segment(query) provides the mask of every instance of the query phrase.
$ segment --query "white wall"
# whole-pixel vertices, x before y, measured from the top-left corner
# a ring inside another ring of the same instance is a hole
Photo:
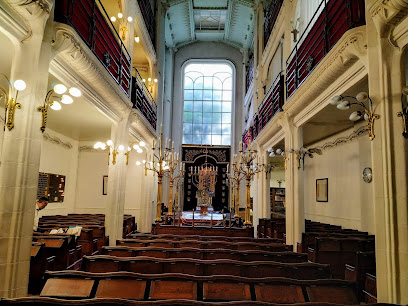
[[[368,135],[363,135],[357,139],[323,151],[323,155],[314,157],[313,159],[306,157],[304,173],[304,195],[305,217],[314,221],[318,221],[342,226],[345,228],[351,228],[369,232],[374,234],[375,230],[374,221],[373,188],[373,184],[365,183],[362,178],[362,172],[365,167],[372,167],[371,162],[371,147]],[[328,178],[328,202],[316,202],[316,179]],[[340,137],[344,137],[350,135],[355,128],[341,133],[308,147],[314,147],[323,145],[324,143],[331,142]]]
[[[79,151],[78,166],[78,170],[77,189],[75,207],[74,206],[75,213],[105,213],[107,195],[103,195],[103,176],[108,174],[108,150],[104,151]],[[90,144],[81,142],[79,146],[88,145],[92,145]]]
[[[78,141],[74,140],[63,135],[55,132],[47,128],[45,132],[55,141],[43,139],[41,147],[41,155],[39,171],[42,172],[62,175],[66,176],[64,201],[60,203],[49,203],[47,207],[41,211],[41,215],[50,215],[71,213],[74,209],[76,189],[77,175],[78,149]],[[61,143],[70,144],[72,147],[69,149]],[[55,143],[60,140],[61,144]]]

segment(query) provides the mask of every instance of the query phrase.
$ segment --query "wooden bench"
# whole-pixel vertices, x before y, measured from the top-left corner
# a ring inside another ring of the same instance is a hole
[[[55,270],[55,266],[54,264],[55,260],[55,256],[48,256],[45,247],[45,243],[33,242],[31,248],[30,270],[28,290],[29,294],[39,294],[44,284],[43,277],[46,270]]]
[[[121,298],[137,300],[157,300],[182,299],[212,302],[231,301],[254,301],[270,303],[303,303],[308,301],[318,303],[333,303],[350,305],[357,304],[357,300],[354,283],[340,280],[326,279],[302,281],[284,278],[248,278],[236,276],[194,276],[183,274],[169,274],[151,275],[125,272],[105,273],[91,273],[75,271],[47,272],[47,283],[40,296],[59,297],[68,297],[79,285],[79,281],[86,280],[81,293],[85,298],[115,298],[120,294]],[[79,292],[74,292],[72,297],[78,297]]]
[[[240,237],[253,237],[254,235],[253,228],[221,228],[213,227],[213,228],[201,226],[187,227],[188,226],[178,227],[167,225],[155,224],[152,228],[152,234],[167,234],[186,235],[209,236],[217,236]]]
[[[159,258],[188,258],[205,260],[226,259],[244,261],[271,261],[293,263],[308,262],[307,254],[302,254],[291,252],[272,252],[256,250],[250,250],[242,251],[219,249],[207,249],[185,248],[163,248],[157,247],[135,248],[123,246],[115,246],[113,247],[103,247],[102,251],[102,255],[107,255],[121,257],[134,257],[141,256]]]
[[[309,279],[330,278],[330,269],[329,265],[325,265],[313,263],[282,263],[267,261],[259,261],[247,262],[232,260],[204,260],[184,258],[177,258],[169,259],[145,257],[118,257],[102,255],[97,256],[84,256],[81,269],[85,271],[99,273],[122,271],[126,271],[138,273],[158,274],[163,273],[180,273],[200,276],[219,275],[233,275],[252,278],[259,277],[283,277],[297,279]]]
[[[147,240],[123,239],[117,241],[117,245],[123,246],[138,247],[154,247],[177,248],[183,248],[214,249],[244,250],[260,250],[273,252],[286,251],[291,251],[293,247],[279,243],[265,243],[243,242],[210,241],[189,240],[177,241],[161,239]]]

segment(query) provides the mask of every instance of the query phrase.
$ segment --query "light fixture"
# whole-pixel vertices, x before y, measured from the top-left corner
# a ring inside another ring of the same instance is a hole
[[[285,157],[285,153],[284,150],[283,150],[279,148],[275,149],[271,147],[267,150],[269,153],[269,157],[274,157],[278,155],[279,157],[279,155],[283,157]]]
[[[19,91],[23,91],[26,87],[26,83],[22,80],[16,80],[11,86],[11,83],[7,76],[3,74],[0,74],[6,79],[9,86],[9,90],[0,85],[0,101],[4,96],[5,102],[5,124],[10,132],[14,127],[14,120],[15,112],[16,108],[21,109],[21,104],[17,102],[18,95]],[[9,94],[7,94],[10,93],[10,97]]]
[[[136,163],[137,166],[141,165],[141,163],[142,162],[138,161]]]
[[[152,80],[149,76],[148,81],[149,82],[153,81]]]
[[[44,132],[46,127],[48,114],[48,109],[49,107],[53,110],[57,111],[62,109],[61,103],[66,104],[73,104],[73,99],[70,95],[66,94],[67,88],[64,84],[56,84],[52,89],[48,91],[45,98],[44,105],[37,108],[38,112],[42,112],[42,120],[41,131]],[[73,96],[77,97],[81,96],[81,91],[75,87],[71,87],[69,90],[69,94],[73,95]]]
[[[134,19],[130,16],[127,18],[128,22],[132,22],[133,20]]]
[[[303,164],[303,171],[304,169],[304,164],[305,156],[307,156],[311,158],[313,158],[313,154],[315,154],[322,155],[323,153],[321,149],[317,148],[312,148],[308,149],[304,147],[302,147],[298,150],[291,149],[289,152],[290,153],[295,154],[295,156],[297,160],[298,169],[302,168],[301,167],[300,161],[302,160]]]
[[[140,147],[145,147],[145,142],[144,141],[140,141],[139,144]]]
[[[138,144],[134,144],[133,147],[134,151],[135,150],[139,149],[139,145]]]
[[[69,94],[74,97],[80,97],[82,93],[81,92],[78,88],[74,87],[71,87],[69,90]]]
[[[402,111],[397,113],[397,116],[402,118],[403,122],[403,134],[402,132],[403,137],[408,138],[408,86],[404,86],[402,91],[401,98],[401,103]]]
[[[116,17],[115,16],[111,16],[110,19],[113,23],[114,22],[116,21]]]
[[[296,23],[292,20],[291,22],[292,28],[291,32],[293,35],[293,42],[296,43],[297,41],[297,35],[299,32],[298,27],[299,29],[300,22],[300,18],[297,18]]]
[[[119,19],[123,18],[123,14],[122,13],[118,13],[117,15]]]
[[[107,146],[108,148],[109,146],[109,158],[110,160],[111,149],[112,151],[112,164],[114,165],[116,164],[116,160],[117,154],[121,151],[123,152],[125,148],[124,145],[119,145],[119,146],[115,148],[115,145],[113,141],[111,140],[109,140],[105,143],[99,142],[95,143],[94,148],[94,149],[98,149],[105,150]],[[124,153],[127,157],[127,161],[126,164],[128,164],[128,156],[130,147],[128,147],[128,151]],[[108,163],[109,165],[109,161],[108,159]]]
[[[158,81],[157,77],[156,79],[155,77],[154,82],[157,83]]]
[[[117,19],[115,16],[111,16],[110,19],[112,23],[118,21],[119,21],[119,32],[122,40],[124,41],[126,38],[126,34],[128,31],[128,23],[132,22],[133,20],[134,19],[130,16],[127,17],[125,21],[123,17],[124,17],[123,12],[122,14],[121,12],[117,14]]]
[[[140,37],[139,36],[135,36],[135,42],[138,43],[140,42]]]
[[[140,148],[139,147],[136,151],[138,152],[136,153],[143,153],[143,150]]]
[[[356,111],[352,113],[348,118],[352,121],[359,121],[362,117],[368,122],[369,130],[369,137],[371,141],[375,138],[374,129],[374,124],[375,120],[381,117],[377,114],[373,114],[373,104],[371,99],[368,94],[364,92],[360,92],[356,97],[350,96],[336,96],[331,99],[330,104],[335,106],[341,110],[348,110],[351,106],[355,105],[362,108],[362,111]],[[369,103],[368,108],[364,103],[368,101]],[[348,100],[354,100],[357,102],[351,102]]]

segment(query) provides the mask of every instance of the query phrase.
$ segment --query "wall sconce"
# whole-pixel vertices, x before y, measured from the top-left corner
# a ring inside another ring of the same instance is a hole
[[[402,118],[403,122],[403,134],[402,132],[403,137],[408,138],[408,86],[404,86],[402,92],[401,97],[401,101],[402,111],[397,113],[397,116]]]
[[[71,96],[76,97],[81,97],[81,91],[75,87],[71,87],[68,91],[69,95],[64,93],[68,90],[66,86],[62,84],[56,84],[54,88],[48,91],[45,100],[44,105],[37,108],[38,112],[42,112],[42,124],[40,129],[44,133],[46,126],[47,122],[48,108],[49,107],[54,110],[61,110],[62,107],[60,103],[67,104],[72,104],[74,100]]]
[[[304,169],[304,161],[306,156],[310,157],[308,158],[313,158],[313,154],[315,154],[322,155],[323,153],[321,149],[317,148],[312,148],[308,149],[304,147],[302,147],[298,150],[291,149],[289,152],[295,154],[297,160],[298,168],[299,170],[301,167],[300,161],[302,160],[302,161],[303,171]]]
[[[287,159],[285,151],[279,148],[275,149],[271,147],[267,150],[269,153],[269,157],[273,157],[278,156],[278,157],[280,156],[284,158],[284,168],[286,171],[286,165],[288,158]]]
[[[119,32],[121,35],[121,39],[124,40],[126,39],[126,34],[128,31],[128,23],[132,22],[133,20],[134,19],[130,16],[128,16],[124,22],[123,13],[118,13],[117,15],[117,19],[115,16],[111,16],[110,19],[112,23],[118,21],[119,21]]]
[[[21,109],[21,104],[17,102],[18,95],[19,91],[23,91],[26,87],[26,83],[22,80],[16,80],[13,85],[11,83],[7,76],[3,74],[0,74],[6,79],[9,86],[9,90],[0,85],[0,101],[4,96],[5,102],[5,124],[10,132],[14,127],[14,120],[15,112],[16,108]],[[9,92],[10,96],[6,93]]]
[[[112,148],[112,164],[115,165],[116,163],[116,159],[117,155],[119,152],[123,152],[125,148],[124,147],[123,145],[119,145],[116,149],[114,143],[112,140],[108,140],[106,143],[98,142],[94,145],[94,149],[98,149],[105,150],[108,146],[109,148],[109,154],[108,165],[109,163],[109,162],[111,151]]]
[[[337,106],[337,108],[341,110],[345,110],[349,109],[352,105],[356,105],[362,107],[364,111],[364,115],[361,111],[356,111],[352,113],[348,118],[352,121],[359,121],[362,117],[368,122],[369,128],[369,137],[371,141],[375,138],[374,129],[374,124],[375,120],[381,117],[377,114],[373,114],[373,104],[371,99],[368,94],[364,92],[360,92],[356,97],[350,96],[336,96],[331,99],[330,104]],[[353,99],[357,101],[353,103],[344,99]],[[367,108],[364,103],[368,100],[369,102],[369,107]]]
[[[299,32],[298,28],[300,24],[300,18],[301,17],[297,18],[296,23],[292,20],[291,22],[292,28],[291,32],[293,35],[293,42],[296,43],[297,41],[297,36]]]
[[[147,80],[147,85],[146,85],[149,91],[152,92],[153,87],[152,78],[149,77]],[[154,80],[153,78],[153,82],[156,83],[159,81],[155,78]],[[143,82],[146,83],[146,79],[142,79]]]
[[[138,43],[140,42],[140,37],[139,36],[135,36],[135,42]]]

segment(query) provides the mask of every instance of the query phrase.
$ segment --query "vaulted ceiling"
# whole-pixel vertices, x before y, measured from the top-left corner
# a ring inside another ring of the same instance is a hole
[[[252,8],[254,0],[166,0],[168,7],[166,14],[166,25],[165,38],[167,47],[178,48],[196,41],[208,41],[223,42],[239,49],[250,49],[253,42],[255,16]]]

